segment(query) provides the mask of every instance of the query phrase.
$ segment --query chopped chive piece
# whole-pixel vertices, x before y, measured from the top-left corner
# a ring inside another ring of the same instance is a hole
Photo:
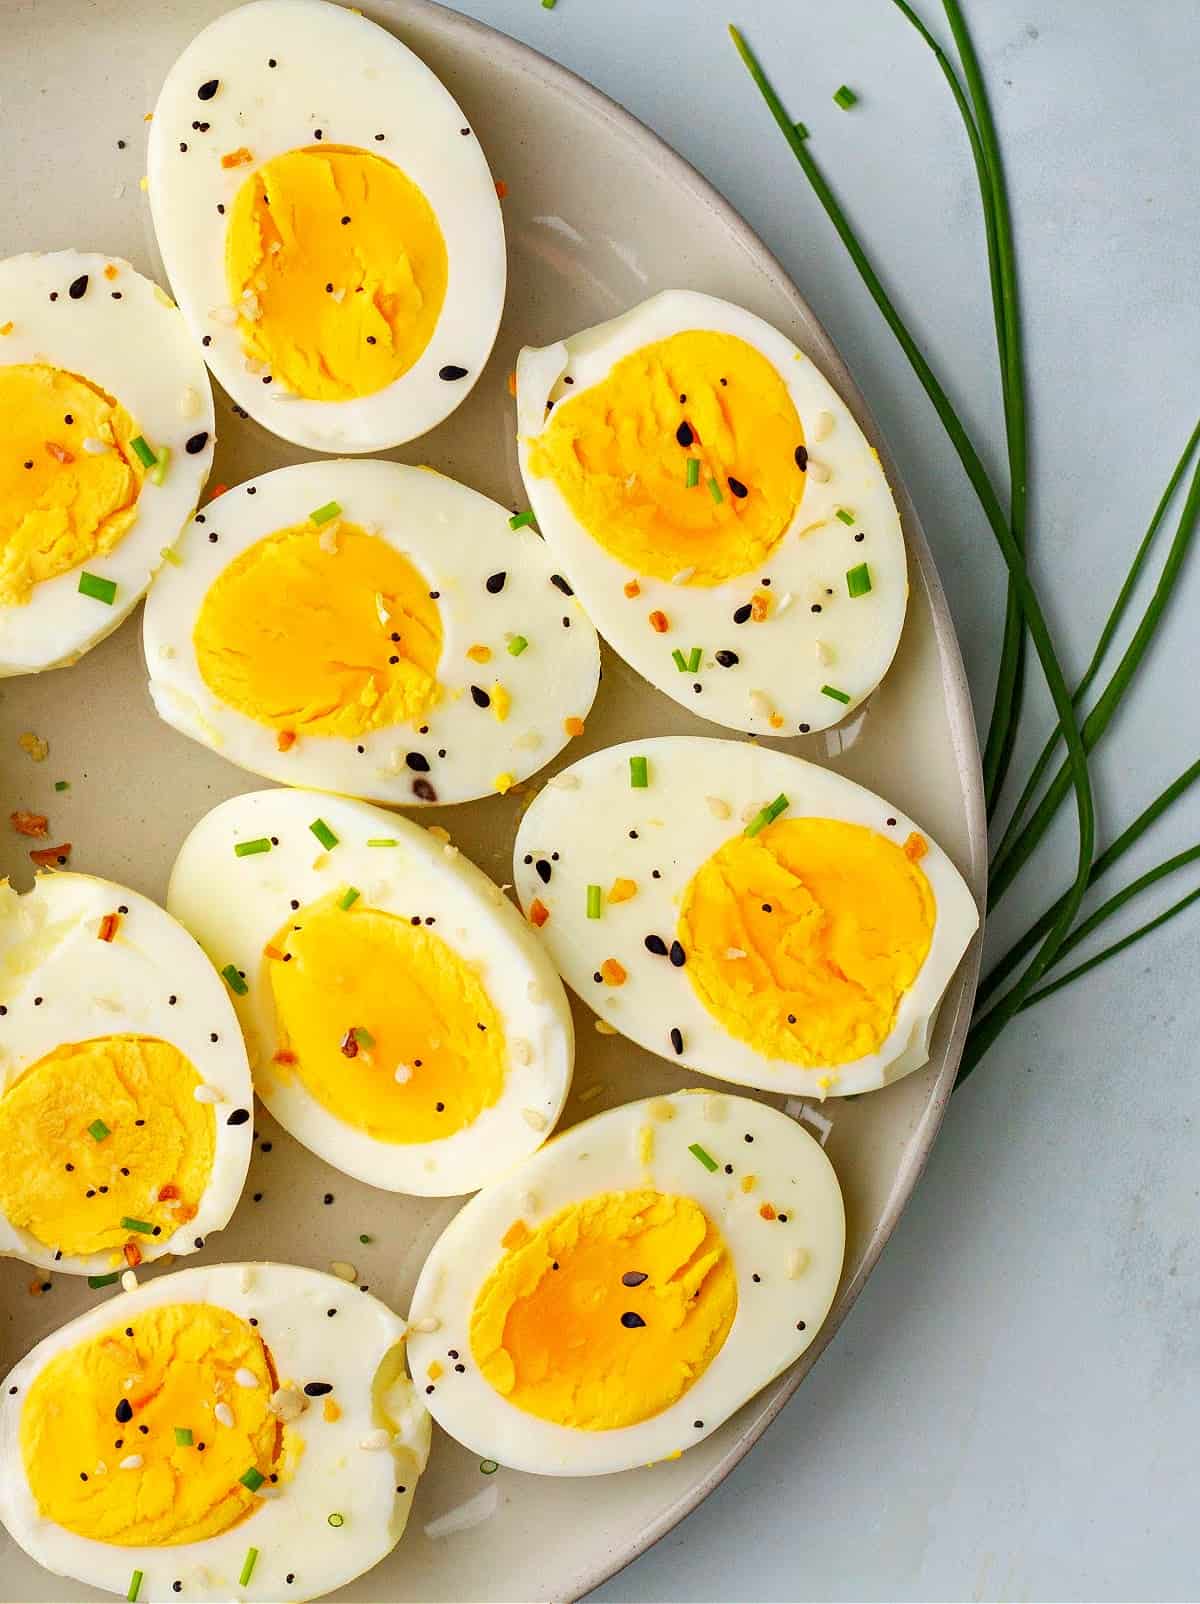
[[[717,1163],[702,1145],[698,1143],[689,1144],[689,1152],[710,1172],[715,1171],[718,1167]]]
[[[586,898],[586,916],[590,919],[600,919],[602,909],[602,888],[596,884],[588,884]]]
[[[310,830],[326,850],[330,850],[338,844],[338,838],[322,818],[318,818],[309,825]]]
[[[138,1599],[141,1585],[143,1580],[143,1574],[141,1570],[135,1569],[132,1573],[126,1597],[130,1604],[135,1604]]]
[[[496,1473],[499,1469],[499,1465],[497,1461],[490,1459],[485,1459],[480,1462],[479,1467],[481,1473],[485,1475],[491,1475]]]
[[[182,559],[178,553],[171,547],[164,546],[160,550],[160,555],[163,560],[174,566],[182,566]]]
[[[851,525],[855,522],[854,514],[846,508],[838,508],[836,516],[840,521],[847,525]]]
[[[699,484],[700,460],[690,456],[686,461],[686,473],[685,484],[687,488],[694,488]]]
[[[116,1283],[119,1278],[119,1272],[115,1271],[104,1275],[88,1275],[87,1281],[90,1288],[99,1289]]]
[[[87,1128],[89,1133],[97,1143],[104,1140],[111,1134],[110,1129],[103,1120],[96,1118]]]
[[[373,1239],[368,1233],[363,1233],[358,1237],[361,1244],[366,1245],[371,1243]]]
[[[510,529],[515,531],[525,527],[531,527],[537,530],[533,511],[528,509],[510,517],[509,522]]]
[[[851,598],[861,597],[871,592],[872,588],[872,583],[868,564],[863,563],[846,572],[846,578],[848,593]]]
[[[369,1049],[375,1046],[375,1037],[364,1027],[353,1027],[352,1032],[354,1040],[362,1047]]]
[[[56,792],[64,792],[70,789],[70,782],[63,780],[59,780],[54,783],[54,788]]]
[[[672,658],[678,670],[685,673],[688,672],[688,664],[681,650],[677,648],[672,651]]]
[[[339,1512],[331,1512],[327,1518],[327,1522],[331,1527],[338,1528],[344,1526],[344,1516]]]
[[[243,857],[271,851],[271,841],[267,838],[258,838],[250,841],[236,843],[234,849],[236,857]]]
[[[708,487],[710,495],[715,503],[721,503],[724,497],[719,484],[715,477],[711,477],[708,482]]]
[[[234,964],[229,963],[220,972],[232,991],[238,995],[245,995],[248,990],[247,984]]]
[[[630,776],[630,787],[635,788],[648,788],[648,762],[646,757],[642,755],[630,756],[629,762]]]
[[[837,89],[833,96],[834,101],[843,109],[848,109],[856,104],[858,100],[857,94],[844,84]]]
[[[174,1434],[176,1445],[181,1446],[192,1446],[194,1441],[192,1429],[184,1427],[174,1427]]]
[[[750,821],[745,828],[744,834],[749,837],[753,837],[785,811],[789,804],[789,799],[785,794],[781,793],[769,804],[760,810]]]
[[[152,1223],[133,1217],[121,1217],[120,1225],[123,1229],[140,1234],[151,1235],[155,1234],[155,1227]]]
[[[251,1545],[248,1549],[239,1577],[239,1585],[246,1586],[250,1582],[259,1554],[259,1550]]]
[[[687,663],[688,672],[694,675],[700,669],[702,658],[702,648],[698,646],[691,648]]]
[[[139,435],[131,440],[131,447],[144,467],[148,469],[154,467],[157,461],[157,455],[143,436]]]
[[[256,1491],[262,1485],[266,1478],[255,1466],[251,1466],[238,1478],[239,1482],[252,1492]]]
[[[526,650],[529,644],[527,639],[522,635],[514,635],[507,645],[507,651],[514,656],[518,656]]]
[[[117,591],[116,581],[84,571],[80,575],[77,589],[79,594],[82,594],[111,606],[114,602]]]
[[[338,907],[344,911],[348,911],[359,898],[361,894],[358,888],[349,885],[339,900]]]
[[[158,453],[153,467],[149,469],[147,476],[152,483],[159,487],[163,484],[170,461],[170,448],[165,446]]]
[[[851,696],[841,690],[826,684],[821,687],[821,693],[843,704],[849,704],[851,700]]]
[[[373,848],[392,847],[399,845],[397,838],[368,838],[366,845]]]
[[[312,512],[309,517],[313,523],[319,526],[324,524],[339,516],[343,510],[337,501],[330,501]]]

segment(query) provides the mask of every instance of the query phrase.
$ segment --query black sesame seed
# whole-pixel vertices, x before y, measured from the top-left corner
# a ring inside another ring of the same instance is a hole
[[[806,734],[810,732],[811,726],[807,723],[800,723],[798,726],[798,731],[803,734]]]
[[[574,596],[573,589],[562,575],[556,573],[551,575],[551,583],[562,593],[567,596]]]
[[[89,281],[89,275],[83,274],[74,280],[69,287],[68,293],[72,300],[81,300],[87,292]]]
[[[320,129],[316,129],[314,132],[314,138],[319,141],[323,139],[323,131]]]
[[[744,1141],[747,1143],[753,1143],[754,1139],[753,1135],[749,1133],[744,1133]]]
[[[87,1473],[81,1472],[79,1474],[81,1482],[88,1482],[88,1477]]]
[[[294,1573],[288,1573],[285,1578],[285,1580],[288,1585],[292,1585],[294,1582]]]
[[[307,1396],[314,1397],[324,1396],[332,1392],[332,1384],[324,1382],[309,1382],[304,1385],[304,1391]]]
[[[377,343],[375,335],[368,335],[366,341],[370,345],[374,345]]]
[[[249,1110],[242,1108],[233,1110],[228,1117],[226,1122],[228,1126],[239,1126],[247,1123],[250,1118],[250,1114]]]
[[[682,421],[676,431],[676,438],[679,445],[685,448],[690,447],[694,441],[694,434],[689,424],[685,421]]]
[[[435,1106],[435,1111],[440,1113],[445,1111],[445,1103],[438,1101]]]
[[[855,533],[854,538],[855,542],[860,543],[865,540],[865,535],[862,531]]]
[[[181,153],[187,153],[188,147],[187,142],[180,142],[179,148]]]
[[[770,914],[773,910],[771,903],[763,903],[761,906],[762,912]]]
[[[503,590],[506,582],[507,575],[505,571],[499,571],[488,576],[485,582],[485,587],[488,593],[493,595],[498,594]]]
[[[202,345],[206,348],[212,345],[212,335],[206,335],[202,337]]]
[[[728,1175],[732,1175],[733,1171],[733,1166],[730,1164],[726,1164],[724,1167],[724,1172]]]
[[[622,1275],[622,1284],[627,1287],[635,1287],[640,1285],[648,1279],[646,1272],[636,1271],[629,1271]]]
[[[337,1311],[336,1308],[331,1308],[326,1311],[328,1318],[332,1318],[336,1316]]]
[[[897,823],[897,819],[894,817],[890,817],[886,820],[886,824],[890,827],[895,827]]]
[[[224,203],[218,203],[217,210],[219,215],[225,215],[225,211],[226,209]]]
[[[813,603],[810,610],[814,614],[819,614],[822,612],[822,608],[821,604]]]
[[[752,1273],[752,1281],[756,1283],[761,1283],[761,1276],[757,1273]]]
[[[459,1363],[454,1366],[456,1373],[465,1373],[466,1367],[461,1363]]]
[[[620,1324],[627,1329],[635,1329],[645,1327],[646,1323],[641,1315],[633,1311],[625,1311],[620,1317]]]
[[[436,791],[430,782],[422,777],[413,781],[412,788],[414,795],[420,800],[430,803],[435,803],[437,799]]]
[[[806,1328],[806,1323],[803,1319],[796,1323],[796,1329],[803,1332]]]
[[[787,1223],[788,1219],[788,1215],[785,1213],[781,1213],[776,1216],[779,1223]]]
[[[374,137],[377,142],[383,142],[385,138],[385,134],[381,132],[375,135]]]
[[[736,665],[739,661],[738,654],[728,649],[722,649],[715,652],[715,660],[722,667],[729,668]]]
[[[49,298],[52,303],[57,301],[58,297],[58,291],[51,291],[49,297]]]
[[[123,139],[119,139],[117,142],[117,148],[122,150],[126,148],[126,141]]]
[[[326,1192],[323,1197],[323,1203],[327,1206],[331,1205],[334,1201],[334,1194]]]
[[[552,874],[552,867],[549,861],[545,859],[538,859],[535,865],[535,871],[544,884],[549,884]]]
[[[750,618],[752,609],[750,604],[744,604],[736,609],[733,615],[733,621],[737,624],[745,624]]]
[[[467,368],[455,365],[450,364],[442,366],[439,370],[439,378],[445,381],[457,381],[467,376]]]
[[[703,1429],[704,1424],[703,1420],[697,1419],[693,1423],[695,1429]]]
[[[198,98],[202,101],[207,101],[212,99],[215,95],[219,87],[219,79],[213,79],[207,81],[200,86],[197,92]]]
[[[423,773],[428,773],[431,768],[427,758],[421,753],[416,751],[411,751],[406,754],[405,762],[408,768],[414,772]]]
[[[738,499],[746,498],[748,492],[747,488],[742,482],[731,476],[727,478],[728,486],[733,496]]]
[[[683,1038],[681,1030],[677,1027],[672,1027],[669,1034],[669,1038],[673,1049],[677,1055],[681,1055],[683,1051]]]
[[[655,934],[645,936],[644,944],[647,950],[657,956],[666,956],[668,952],[667,944],[661,937]]]
[[[683,967],[686,963],[686,954],[684,948],[678,940],[674,940],[671,944],[668,955],[671,964],[676,967]]]
[[[794,457],[797,466],[802,472],[807,470],[808,462],[808,453],[806,447],[802,445],[795,449]]]
[[[200,431],[188,438],[185,445],[185,449],[188,454],[196,455],[203,451],[208,440],[208,431]]]
[[[472,699],[476,706],[483,708],[489,708],[491,701],[490,695],[479,686],[472,684],[470,688]]]
[[[178,1593],[182,1591],[182,1581],[177,1579],[178,1580],[173,1581],[172,1586],[174,1592]]]
[[[341,219],[341,223],[344,227],[349,224],[351,220],[350,216],[344,215]]]
[[[132,1406],[128,1400],[123,1398],[118,1403],[115,1409],[115,1418],[118,1423],[125,1424],[129,1422],[132,1418],[133,1414]]]

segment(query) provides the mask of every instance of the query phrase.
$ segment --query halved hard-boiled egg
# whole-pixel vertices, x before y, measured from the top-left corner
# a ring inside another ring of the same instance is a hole
[[[389,462],[341,460],[281,468],[227,492],[195,516],[180,546],[180,564],[162,573],[145,610],[144,635],[151,694],[163,719],[243,767],[273,779],[404,805],[456,802],[505,791],[549,761],[582,728],[600,679],[597,635],[534,531],[511,526],[505,509],[442,474]]]
[[[70,664],[117,627],[138,601],[199,500],[213,457],[213,408],[208,376],[182,317],[162,290],[118,258],[68,250],[13,256],[0,265],[0,677]]]
[[[568,1130],[468,1203],[445,1230],[427,1259],[413,1297],[409,1354],[412,1373],[436,1421],[458,1441],[508,1467],[548,1475],[585,1475],[619,1471],[674,1457],[701,1440],[806,1350],[829,1311],[841,1275],[845,1233],[843,1201],[835,1172],[819,1144],[786,1115],[751,1099],[720,1093],[685,1091],[611,1109]]]
[[[515,843],[514,881],[527,914],[567,983],[618,1031],[673,1062],[726,1080],[789,1094],[855,1094],[877,1088],[925,1064],[938,1005],[980,921],[975,902],[957,867],[917,824],[868,790],[815,764],[755,745],[700,737],[660,737],[595,752],[556,776],[525,813]]]
[[[883,679],[899,642],[907,601],[906,556],[898,515],[880,462],[842,398],[809,358],[773,327],[735,305],[695,292],[667,290],[614,320],[546,347],[522,351],[517,367],[518,444],[524,480],[540,529],[603,637],[653,685],[703,717],[736,729],[779,738],[827,728],[859,705]]]
[[[386,1557],[402,1534],[429,1448],[430,1421],[405,1369],[403,1322],[377,1299],[329,1275],[283,1263],[203,1266],[170,1274],[93,1308],[38,1344],[5,1378],[0,1393],[0,1518],[15,1541],[48,1570],[135,1601],[314,1599],[341,1586]]]
[[[251,1145],[251,1081],[241,1035],[222,983],[191,936],[155,903],[121,886],[78,873],[41,875],[25,896],[0,882],[0,1251],[44,1268],[112,1280],[147,1259],[192,1252],[230,1219],[242,1191]]]
[[[496,187],[469,121],[434,74],[391,34],[352,10],[320,0],[256,0],[217,18],[193,40],[169,71],[155,110],[149,144],[149,190],[157,238],[172,285],[216,376],[236,402],[273,433],[314,450],[359,452],[392,447],[427,431],[458,406],[480,376],[498,328],[507,277],[504,238]]]
[[[303,791],[275,789],[232,798],[202,818],[184,843],[172,872],[167,905],[200,942],[226,978],[244,1028],[258,1094],[277,1120],[307,1147],[343,1171],[382,1189],[422,1195],[454,1195],[474,1190],[540,1146],[559,1116],[572,1078],[573,1040],[568,1001],[551,963],[518,913],[496,886],[445,838],[369,805]]]

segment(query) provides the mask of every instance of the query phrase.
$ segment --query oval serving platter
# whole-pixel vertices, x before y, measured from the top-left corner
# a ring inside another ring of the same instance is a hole
[[[439,468],[515,509],[523,505],[507,379],[522,344],[541,344],[604,319],[664,287],[687,286],[731,299],[770,320],[822,365],[882,453],[906,530],[912,596],[900,651],[887,679],[856,720],[823,736],[778,744],[871,786],[922,822],[953,858],[981,902],[985,875],[985,826],[976,737],[960,654],[932,558],[904,486],[845,367],[798,291],[742,220],[696,172],[630,115],[569,72],[497,32],[423,0],[377,0],[361,7],[417,51],[458,99],[504,184],[510,279],[505,315],[492,360],[470,397],[449,420],[393,457]],[[846,1197],[849,1229],[844,1277],[829,1322],[800,1363],[679,1460],[647,1470],[586,1480],[537,1478],[501,1469],[494,1517],[448,1538],[429,1539],[424,1526],[481,1490],[476,1458],[438,1434],[408,1531],[389,1559],[336,1596],[346,1600],[570,1599],[590,1589],[668,1531],[726,1475],[782,1408],[850,1308],[903,1210],[936,1134],[953,1083],[979,971],[978,936],[945,996],[929,1066],[886,1090],[804,1111],[826,1142]],[[44,7],[20,6],[7,16],[0,123],[12,184],[0,224],[0,255],[72,246],[120,255],[162,280],[139,182],[145,163],[144,115],[176,53],[230,0],[174,0],[134,9],[119,0],[59,0],[48,33]],[[161,901],[172,857],[186,832],[218,800],[251,788],[249,777],[168,729],[152,712],[135,620],[72,669],[5,681],[0,688],[0,819],[19,807],[49,813],[54,840],[73,842],[73,867],[124,882]],[[232,1224],[191,1261],[272,1257],[322,1268],[349,1259],[373,1292],[403,1313],[425,1254],[457,1203],[380,1194],[331,1170],[281,1132],[260,1108],[251,1177]],[[575,1002],[580,1055],[565,1124],[619,1102],[679,1087],[680,1075],[626,1041],[596,1034],[589,1010]],[[634,734],[720,733],[656,693],[606,651],[603,684],[585,734],[553,767]],[[0,1370],[43,1336],[104,1296],[69,1277],[43,1279],[13,1260],[0,1262]],[[520,799],[513,797],[424,812],[499,882],[506,879]],[[232,483],[309,455],[234,417],[227,397],[218,393],[215,483]],[[62,1586],[0,1534],[0,1583],[6,1600],[56,1600]],[[0,869],[24,890],[32,873],[21,837],[0,830]],[[49,742],[49,757],[35,764],[19,741],[27,733]]]

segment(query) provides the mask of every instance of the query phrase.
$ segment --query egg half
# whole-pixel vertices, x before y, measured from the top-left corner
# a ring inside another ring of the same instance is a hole
[[[602,635],[646,680],[701,716],[735,729],[780,738],[827,728],[859,705],[883,679],[899,642],[907,600],[906,556],[899,519],[882,467],[846,404],[812,361],[777,330],[741,308],[705,294],[666,290],[616,319],[546,347],[522,351],[517,367],[518,446],[525,484],[541,530]]]
[[[0,1518],[15,1541],[46,1569],[136,1601],[313,1599],[339,1587],[383,1559],[401,1536],[429,1449],[430,1421],[405,1370],[403,1322],[375,1298],[325,1273],[279,1263],[203,1266],[171,1274],[96,1306],[42,1341],[5,1377],[0,1393]]]
[[[195,516],[180,545],[180,564],[161,574],[144,611],[144,642],[152,699],[165,721],[246,769],[274,779],[402,805],[456,802],[505,791],[546,763],[583,728],[601,672],[596,634],[534,531],[511,527],[503,507],[433,471],[386,462],[341,460],[281,468],[227,492]]]
[[[46,1269],[110,1280],[147,1259],[191,1253],[231,1218],[245,1180],[252,1136],[250,1075],[241,1035],[224,987],[193,938],[155,903],[121,886],[80,873],[43,874],[25,896],[0,882],[0,1252]]]
[[[705,1437],[806,1350],[830,1310],[843,1263],[845,1224],[839,1181],[821,1147],[785,1114],[741,1096],[690,1090],[618,1107],[575,1126],[466,1204],[433,1246],[414,1293],[409,1351],[412,1374],[437,1422],[461,1443],[507,1467],[548,1475],[599,1475],[675,1457]]]
[[[788,1094],[856,1094],[877,1088],[925,1064],[940,1000],[980,921],[975,901],[955,865],[915,822],[868,790],[812,763],[751,743],[664,736],[596,751],[556,776],[524,814],[515,843],[514,882],[528,916],[567,983],[618,1031],[679,1065],[730,1081]]]
[[[0,677],[70,664],[117,627],[138,601],[199,499],[213,457],[213,408],[207,373],[179,312],[162,290],[119,258],[66,250],[0,260]]]
[[[245,1031],[258,1094],[277,1120],[299,1140],[335,1167],[382,1189],[422,1195],[456,1195],[476,1189],[539,1146],[560,1115],[571,1081],[573,1039],[569,1006],[553,966],[514,907],[493,883],[445,838],[369,805],[297,790],[269,790],[230,799],[202,818],[183,844],[172,872],[167,904],[224,973]]]
[[[149,143],[149,191],[156,234],[171,283],[215,375],[235,401],[275,435],[314,450],[359,452],[392,447],[429,430],[462,403],[486,363],[499,324],[507,273],[497,190],[469,121],[434,74],[390,33],[353,10],[319,0],[257,0],[218,17],[189,44],[167,75],[155,109]]]

